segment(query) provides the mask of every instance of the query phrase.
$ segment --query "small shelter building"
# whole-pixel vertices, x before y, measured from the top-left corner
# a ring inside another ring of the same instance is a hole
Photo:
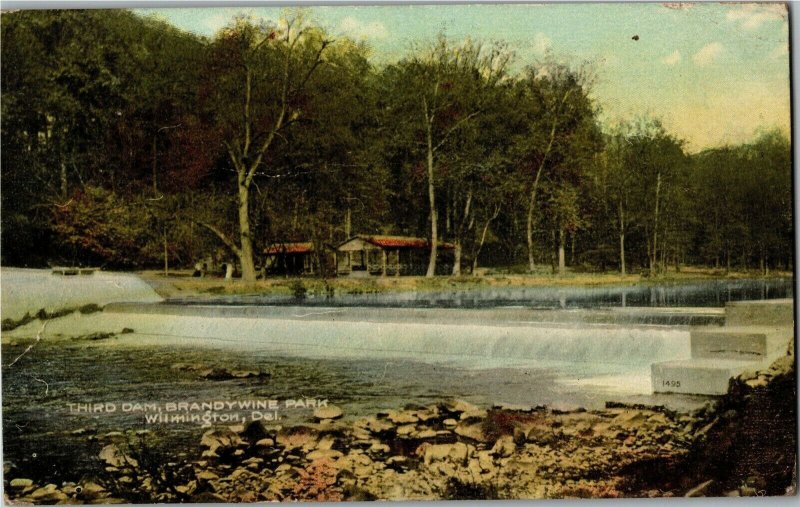
[[[357,235],[338,245],[335,250],[335,261],[338,276],[376,276],[425,275],[429,260],[431,245],[430,241],[424,238],[400,236],[364,235]],[[448,243],[438,243],[437,250],[441,255],[441,259],[437,259],[437,272],[445,273],[452,270],[453,257],[452,253],[454,246]]]
[[[278,242],[270,245],[264,250],[265,258],[264,270],[266,274],[291,276],[308,275],[313,275],[315,272],[314,251],[314,246],[312,242]]]

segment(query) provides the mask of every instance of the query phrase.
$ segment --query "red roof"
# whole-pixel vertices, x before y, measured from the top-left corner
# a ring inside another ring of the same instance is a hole
[[[362,239],[372,244],[384,248],[407,248],[430,249],[430,241],[424,238],[397,236],[367,236]],[[450,249],[454,248],[452,244],[446,243],[439,243],[437,247],[444,249]]]
[[[314,249],[312,242],[290,242],[288,243],[274,243],[265,249],[264,253],[267,255],[290,254],[303,254],[312,253]]]

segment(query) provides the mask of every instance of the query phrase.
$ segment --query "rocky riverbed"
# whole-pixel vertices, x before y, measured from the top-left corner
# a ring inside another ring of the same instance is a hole
[[[112,432],[88,436],[97,449],[97,471],[79,481],[53,484],[15,475],[13,465],[6,463],[5,492],[14,503],[237,502],[301,500],[324,501],[388,499],[452,499],[781,495],[794,493],[796,390],[793,347],[788,354],[763,371],[749,372],[731,382],[731,394],[684,414],[657,407],[608,403],[604,409],[563,411],[544,407],[495,406],[487,410],[459,399],[399,407],[349,421],[340,408],[330,405],[317,408],[308,422],[286,426],[259,421],[208,429],[197,443],[197,455],[156,453],[158,435],[146,430]]]

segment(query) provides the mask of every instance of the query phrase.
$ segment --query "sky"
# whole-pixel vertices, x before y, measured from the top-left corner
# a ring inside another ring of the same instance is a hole
[[[601,111],[601,120],[606,126],[644,116],[660,117],[668,131],[685,141],[687,150],[693,152],[712,147],[749,141],[762,130],[778,127],[788,134],[790,127],[789,39],[788,16],[784,4],[635,4],[565,4],[334,6],[306,8],[306,16],[335,36],[364,41],[371,47],[373,61],[378,65],[400,59],[416,44],[430,42],[441,32],[455,42],[470,38],[486,41],[504,41],[515,54],[515,70],[540,61],[548,52],[559,60],[576,65],[588,61],[598,75],[591,93]],[[274,21],[280,19],[284,9],[275,7],[234,7],[222,8],[136,9],[136,14],[158,17],[184,30],[211,37],[238,15]]]

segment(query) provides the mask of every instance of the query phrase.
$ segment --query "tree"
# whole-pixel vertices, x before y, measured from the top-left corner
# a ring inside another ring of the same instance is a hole
[[[641,119],[632,125],[630,132],[625,138],[624,163],[627,166],[625,170],[637,175],[632,186],[637,221],[644,233],[649,270],[651,275],[657,274],[663,264],[662,258],[669,240],[665,211],[682,204],[678,201],[676,189],[680,186],[682,176],[686,176],[685,170],[688,161],[682,147],[682,142],[666,132],[661,123],[655,119]]]
[[[437,204],[437,167],[444,152],[457,133],[476,120],[485,110],[491,95],[488,91],[504,78],[508,55],[498,47],[487,50],[481,45],[468,40],[459,46],[452,47],[441,34],[435,44],[423,52],[407,57],[396,64],[388,66],[384,73],[384,82],[389,84],[388,89],[389,102],[387,106],[396,120],[395,128],[404,132],[406,141],[417,141],[416,149],[423,154],[429,213],[431,248],[426,277],[435,276],[439,235],[439,210]]]
[[[212,48],[211,74],[217,82],[215,109],[225,139],[224,144],[236,176],[239,240],[238,244],[215,226],[204,223],[240,260],[243,281],[250,283],[255,281],[256,277],[251,219],[251,190],[254,178],[262,167],[278,148],[277,141],[291,125],[298,123],[305,114],[304,107],[306,87],[320,66],[324,64],[326,50],[331,42],[320,29],[306,24],[301,15],[285,19],[281,27],[265,23],[257,25],[240,18],[219,33]],[[238,109],[230,104],[238,104]]]
[[[599,132],[596,125],[594,107],[588,95],[591,82],[591,74],[586,66],[574,68],[550,61],[542,65],[529,68],[524,78],[518,83],[518,92],[526,125],[516,137],[517,151],[521,171],[529,178],[526,221],[526,233],[529,271],[533,272],[535,265],[534,223],[537,218],[537,199],[544,179],[559,180],[558,167],[568,167],[564,163],[568,158],[585,159],[588,153],[596,151],[599,140]]]

